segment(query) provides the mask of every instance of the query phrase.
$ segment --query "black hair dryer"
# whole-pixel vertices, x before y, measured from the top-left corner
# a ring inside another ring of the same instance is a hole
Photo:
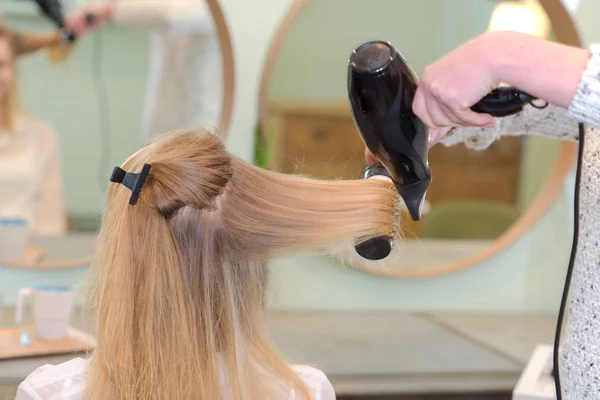
[[[379,164],[368,167],[365,173],[365,180],[379,175],[384,175],[391,179],[404,202],[412,219],[416,221],[420,220],[426,193],[432,181],[432,174],[428,163],[429,133],[428,129],[412,110],[413,99],[418,85],[418,78],[399,51],[394,48],[391,43],[383,41],[371,41],[358,46],[351,54],[348,63],[348,91],[349,103],[354,121],[360,135],[366,146],[378,160]],[[502,117],[520,112],[527,103],[541,109],[547,105],[537,106],[533,104],[535,98],[512,87],[498,87],[472,108],[475,112],[488,113],[495,117]],[[362,242],[356,246],[356,250],[362,257],[372,260],[379,260],[388,256],[391,251],[392,243],[391,238],[381,237]]]
[[[65,40],[72,42],[76,41],[76,36],[65,24],[62,6],[59,0],[34,0],[41,12],[56,25]],[[88,14],[86,17],[86,23],[90,25],[94,23],[96,17],[92,14]]]

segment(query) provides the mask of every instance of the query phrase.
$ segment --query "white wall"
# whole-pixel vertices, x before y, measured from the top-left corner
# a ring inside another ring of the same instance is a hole
[[[600,43],[600,26],[598,23],[598,18],[600,14],[600,2],[596,0],[575,0],[574,3],[579,3],[579,6],[574,14],[578,24],[580,33],[587,44],[596,43]],[[574,0],[563,0],[563,2],[568,2]]]

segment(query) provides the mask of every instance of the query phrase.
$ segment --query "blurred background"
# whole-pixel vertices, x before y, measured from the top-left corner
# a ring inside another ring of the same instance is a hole
[[[64,206],[65,230],[53,235],[4,222],[0,226],[0,328],[12,327],[18,289],[40,285],[76,285],[82,283],[93,253],[108,181],[112,169],[160,130],[201,125],[228,126],[223,133],[230,151],[264,168],[326,179],[360,179],[365,169],[364,148],[351,119],[346,97],[346,67],[350,51],[367,40],[390,40],[420,76],[425,66],[470,39],[488,30],[517,30],[557,41],[580,40],[583,46],[600,40],[595,17],[600,11],[597,0],[562,1],[536,0],[305,0],[257,0],[250,5],[234,0],[213,1],[223,15],[215,16],[203,0],[198,0],[196,30],[186,19],[153,25],[126,18],[116,20],[79,42],[65,62],[54,65],[43,51],[18,58],[16,84],[26,114],[50,127],[56,139]],[[331,378],[340,399],[551,399],[540,392],[527,395],[523,382],[544,386],[562,287],[571,248],[574,144],[530,136],[506,136],[484,151],[469,150],[463,145],[434,147],[428,155],[434,176],[423,219],[416,224],[403,212],[402,223],[405,239],[385,262],[347,264],[311,253],[274,261],[267,305],[271,331],[283,354],[292,360],[317,366]],[[2,357],[8,346],[0,337],[0,398],[14,398],[14,386],[38,366],[71,358],[71,353],[48,348],[42,356]],[[29,0],[0,0],[0,14],[9,28],[33,33],[52,32],[55,28]],[[525,368],[535,356],[542,360],[537,375],[523,377]],[[85,331],[89,325],[76,312],[72,326]],[[82,8],[86,1],[63,2],[66,11]],[[79,287],[77,307],[83,302]]]

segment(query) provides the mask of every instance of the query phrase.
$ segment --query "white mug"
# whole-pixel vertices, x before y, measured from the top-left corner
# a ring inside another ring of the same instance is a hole
[[[31,236],[31,229],[27,221],[21,218],[8,218],[0,217],[0,259],[2,260],[19,261],[23,256],[26,248]]]
[[[42,339],[60,339],[66,337],[71,320],[74,303],[75,294],[72,287],[64,286],[41,285],[31,288],[25,288],[19,289],[18,294],[15,313],[15,320],[17,324],[21,324],[23,319],[23,314],[25,302],[29,296],[33,296],[33,312],[35,331],[36,336]]]

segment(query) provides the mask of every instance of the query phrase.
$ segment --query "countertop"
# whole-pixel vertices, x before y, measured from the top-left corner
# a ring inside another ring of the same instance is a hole
[[[534,347],[540,343],[552,343],[555,324],[555,316],[470,315],[390,312],[345,311],[267,311],[267,320],[274,342],[289,362],[313,365],[327,374],[339,395],[363,394],[460,393],[471,392],[512,391]],[[436,241],[406,241],[402,246],[404,257],[395,267],[408,269],[438,267],[440,263],[472,255],[490,244],[485,242],[443,243]],[[10,279],[0,280],[0,293],[7,303],[12,303],[17,287],[26,287],[42,282],[49,283],[74,284],[81,280],[87,268],[83,267],[73,271],[39,271],[0,267],[1,274],[10,273]],[[29,374],[40,365],[61,363],[70,359],[72,355],[0,361],[0,400],[4,390],[12,390]],[[68,238],[38,238],[35,242],[47,249],[46,259],[57,260],[75,258],[91,253],[95,244],[95,235],[75,235]],[[80,312],[76,311],[72,325],[85,331],[90,331]],[[12,323],[14,309],[6,307],[0,326]]]
[[[266,318],[275,343],[284,356],[291,362],[312,365],[324,371],[332,382],[338,395],[364,394],[457,393],[473,392],[512,391],[534,347],[540,343],[552,343],[556,318],[541,316],[525,316],[430,314],[417,314],[393,312],[329,312],[269,311]],[[37,367],[48,363],[55,364],[69,360],[72,355],[0,361],[0,386],[16,385]],[[73,326],[89,331],[80,311],[76,311]],[[12,308],[4,310],[4,327],[12,321]]]
[[[408,270],[419,270],[437,268],[456,262],[485,250],[493,244],[494,240],[464,240],[424,239],[408,237],[400,242],[386,261],[385,268]],[[43,248],[43,257],[42,262],[65,262],[92,257],[96,245],[97,237],[96,233],[73,233],[62,236],[35,236],[31,238],[30,245]],[[10,267],[10,262],[2,259],[0,254],[0,267]]]
[[[58,236],[32,236],[29,241],[29,246],[43,249],[40,262],[45,263],[61,263],[90,258],[93,256],[98,236],[94,233],[70,233],[70,234]],[[5,267],[12,267],[13,263],[9,260],[3,259],[0,253],[0,268]]]
[[[43,261],[48,262],[60,262],[91,257],[94,253],[97,238],[97,234],[93,233],[73,233],[63,236],[33,236],[30,244],[42,247],[44,250]]]

